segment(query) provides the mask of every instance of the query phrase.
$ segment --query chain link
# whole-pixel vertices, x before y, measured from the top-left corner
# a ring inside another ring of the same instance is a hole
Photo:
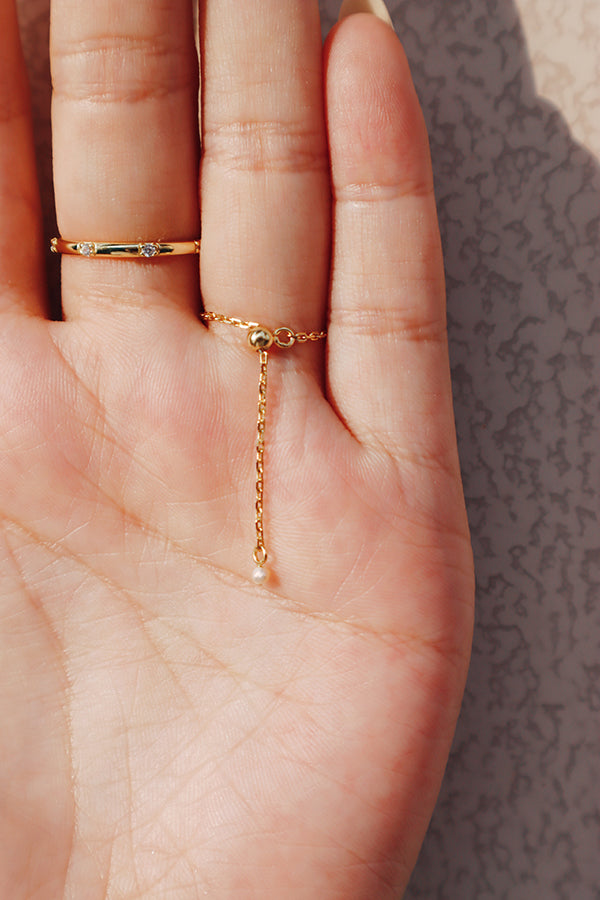
[[[207,322],[215,322],[221,324],[228,324],[239,328],[248,330],[254,328],[260,327],[258,322],[248,321],[235,317],[209,311],[199,313],[199,318]],[[275,334],[277,332],[285,332],[292,336],[294,340],[293,343],[297,343],[315,342],[326,338],[327,334],[325,331],[302,332],[296,332],[286,326],[282,326],[271,333]],[[278,343],[278,347],[287,348],[287,345],[283,343]]]
[[[246,329],[254,327],[258,327],[258,323],[243,320],[239,318],[209,311],[206,311],[199,314],[199,318],[205,321],[209,322],[211,321],[223,324],[227,324]]]
[[[264,542],[263,510],[264,492],[264,462],[266,415],[268,354],[266,350],[261,350],[259,355],[260,365],[257,428],[256,455],[256,489],[255,512],[256,545],[253,554],[254,561],[259,566],[265,565],[268,557]]]
[[[261,571],[268,559],[264,536],[264,468],[267,391],[268,350],[273,344],[282,349],[291,348],[296,342],[301,343],[314,342],[325,339],[327,335],[325,331],[296,332],[286,326],[282,326],[274,330],[269,329],[254,322],[210,311],[199,314],[203,321],[231,325],[248,331],[251,346],[258,351],[260,364],[258,400],[256,452],[255,516],[256,543],[253,553],[254,561]],[[258,339],[252,340],[253,336]]]

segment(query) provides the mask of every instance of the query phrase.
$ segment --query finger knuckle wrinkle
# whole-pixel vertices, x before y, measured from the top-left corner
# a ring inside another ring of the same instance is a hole
[[[424,318],[419,310],[397,309],[347,310],[338,310],[332,318],[332,322],[341,327],[346,332],[369,338],[392,338],[422,344],[440,344],[446,341],[446,323],[443,317]]]
[[[321,133],[304,127],[300,124],[262,121],[248,121],[216,126],[205,129],[204,142],[204,156],[227,169],[255,172],[276,172],[296,174],[310,172],[324,172],[328,170],[327,150]]]
[[[386,180],[358,181],[335,184],[335,200],[339,203],[349,203],[358,205],[362,204],[395,202],[408,197],[415,198],[430,198],[433,193],[433,184],[431,180],[414,178],[405,178],[396,180],[384,181]]]
[[[53,87],[55,95],[74,100],[84,100],[88,102],[137,102],[165,97],[183,90],[197,90],[197,79],[195,67],[186,61],[187,54],[183,48],[156,37],[139,39],[107,37],[98,38],[73,46],[65,46],[55,52]]]
[[[441,344],[446,342],[446,327],[445,322],[435,321],[411,321],[407,319],[397,333],[406,341],[418,344]]]

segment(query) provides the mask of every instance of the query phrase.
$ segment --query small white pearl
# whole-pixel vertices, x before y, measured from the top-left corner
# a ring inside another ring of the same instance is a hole
[[[263,566],[257,566],[254,570],[252,574],[252,580],[256,585],[260,585],[265,584],[269,577],[269,571],[267,567]]]

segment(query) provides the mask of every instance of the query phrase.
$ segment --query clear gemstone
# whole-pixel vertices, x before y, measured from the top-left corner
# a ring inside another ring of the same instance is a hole
[[[82,242],[77,245],[78,252],[82,255],[86,257],[92,257],[95,253],[95,245],[91,242]]]
[[[157,256],[159,253],[159,246],[155,243],[145,243],[140,245],[139,251],[140,255],[146,258],[151,258]]]

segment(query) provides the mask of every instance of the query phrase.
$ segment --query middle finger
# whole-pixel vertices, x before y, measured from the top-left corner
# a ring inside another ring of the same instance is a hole
[[[258,321],[271,328],[283,325],[299,330],[312,330],[321,327],[328,280],[330,211],[329,206],[329,167],[323,107],[321,31],[317,0],[234,0],[204,1],[201,8],[203,123],[202,204],[203,236],[202,259],[202,291],[205,307],[217,312]]]

